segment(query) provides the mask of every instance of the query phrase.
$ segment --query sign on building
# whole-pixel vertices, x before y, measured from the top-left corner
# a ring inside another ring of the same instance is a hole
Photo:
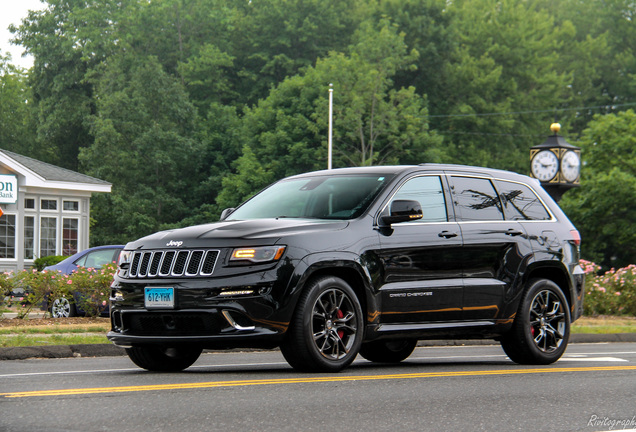
[[[5,204],[13,204],[17,202],[18,196],[18,186],[17,177],[14,175],[0,175],[0,203]]]

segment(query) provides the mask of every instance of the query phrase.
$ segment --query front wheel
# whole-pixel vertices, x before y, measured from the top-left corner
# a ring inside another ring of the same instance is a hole
[[[360,350],[360,355],[366,359],[373,362],[392,363],[397,363],[403,361],[411,355],[417,344],[417,340],[413,339],[398,339],[394,340],[379,340],[363,344]]]
[[[554,363],[561,357],[567,347],[570,331],[570,317],[568,304],[560,288],[550,280],[542,279],[535,279],[530,281],[525,291],[511,331],[502,338],[501,343],[503,349],[510,359],[521,364],[529,364],[542,365]]]
[[[53,300],[51,304],[50,311],[52,318],[64,318],[73,317],[77,316],[77,312],[75,304],[71,303],[68,299],[64,297],[60,297]]]
[[[202,351],[202,348],[195,346],[162,347],[154,346],[141,346],[137,347],[126,348],[126,352],[130,359],[138,366],[149,371],[166,372],[176,372],[187,368],[193,364],[199,357]]]
[[[337,372],[348,366],[356,357],[360,348],[364,329],[362,310],[355,292],[344,280],[331,276],[314,279],[307,287],[300,298],[286,338],[281,346],[281,352],[292,367],[300,371],[311,372]]]

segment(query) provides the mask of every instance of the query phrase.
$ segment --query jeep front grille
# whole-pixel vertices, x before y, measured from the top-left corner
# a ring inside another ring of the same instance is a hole
[[[152,251],[134,251],[130,267],[129,277],[134,278],[176,277],[189,276],[187,277],[202,276],[208,276],[213,273],[219,252],[218,250],[170,250],[166,251],[162,250],[156,250]]]

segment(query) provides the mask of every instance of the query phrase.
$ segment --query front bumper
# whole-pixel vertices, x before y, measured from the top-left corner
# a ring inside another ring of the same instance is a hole
[[[292,299],[286,293],[286,283],[278,278],[276,272],[262,272],[248,277],[222,278],[215,280],[210,278],[159,280],[134,280],[116,279],[111,289],[111,330],[107,335],[108,339],[116,345],[127,347],[152,344],[172,345],[185,343],[198,344],[206,348],[275,346],[280,343],[288,327],[292,312]],[[146,309],[144,301],[144,289],[168,286],[174,289],[174,306],[170,308],[160,308]]]

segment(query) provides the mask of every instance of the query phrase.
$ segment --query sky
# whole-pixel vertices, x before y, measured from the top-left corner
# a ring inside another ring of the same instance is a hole
[[[36,10],[43,9],[45,5],[39,0],[0,0],[0,51],[4,55],[11,52],[12,59],[12,63],[16,65],[27,69],[32,66],[33,60],[31,56],[25,58],[21,57],[24,50],[22,46],[10,44],[10,40],[13,36],[8,29],[9,24],[19,25],[22,19],[26,17],[29,10]]]

